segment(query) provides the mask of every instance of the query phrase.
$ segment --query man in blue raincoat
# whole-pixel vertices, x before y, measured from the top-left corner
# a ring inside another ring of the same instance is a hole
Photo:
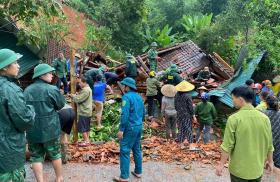
[[[128,181],[129,177],[130,157],[130,153],[132,149],[133,153],[134,160],[135,166],[135,170],[131,173],[138,178],[140,178],[142,173],[142,157],[141,144],[142,124],[144,119],[145,113],[144,105],[142,97],[136,93],[136,84],[134,79],[127,77],[121,83],[124,87],[125,92],[127,92],[123,95],[122,102],[122,110],[120,126],[117,136],[120,141],[120,167],[121,173],[120,177],[114,177],[114,181],[120,182],[124,182]]]

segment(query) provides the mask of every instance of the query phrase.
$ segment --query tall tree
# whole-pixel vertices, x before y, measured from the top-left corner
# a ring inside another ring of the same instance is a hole
[[[143,47],[144,43],[144,39],[140,33],[142,28],[142,19],[145,15],[145,0],[132,1],[130,0],[120,0],[116,1],[108,0],[102,0],[96,10],[96,14],[98,23],[102,26],[106,26],[112,30],[112,40],[114,44],[118,47],[122,48],[123,50],[130,51],[130,49],[134,50],[138,53],[141,52],[141,48]]]
[[[218,15],[223,12],[226,8],[228,4],[228,0],[198,0],[196,9],[200,11],[204,14],[208,14],[212,13],[214,18],[217,14]]]

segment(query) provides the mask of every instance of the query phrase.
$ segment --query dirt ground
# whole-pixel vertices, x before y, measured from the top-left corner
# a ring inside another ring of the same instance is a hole
[[[174,163],[170,164],[161,162],[150,162],[143,163],[143,175],[141,179],[137,179],[130,175],[130,182],[229,182],[229,174],[226,168],[222,177],[217,177],[215,174],[215,168],[211,165],[206,165],[198,163],[192,163],[190,170],[185,170],[183,165],[179,165]],[[119,175],[119,165],[107,165],[79,164],[71,163],[63,166],[64,176],[64,182],[111,182],[113,177]],[[46,182],[53,182],[55,178],[51,163],[47,162],[44,166],[44,177]],[[26,167],[27,176],[26,181],[31,182],[35,181],[34,175],[30,168],[30,164],[27,164]],[[265,182],[274,182],[273,177],[266,175],[263,180]],[[133,165],[131,165],[131,170],[133,169]]]

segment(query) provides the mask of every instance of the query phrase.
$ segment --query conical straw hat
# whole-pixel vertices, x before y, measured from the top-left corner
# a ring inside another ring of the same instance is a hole
[[[175,86],[168,84],[164,85],[161,89],[161,92],[164,96],[169,97],[174,97],[176,95],[177,91],[175,87]]]
[[[187,92],[192,90],[196,87],[194,85],[184,80],[185,81],[183,81],[177,85],[176,86],[176,90],[180,92]]]
[[[197,89],[198,90],[208,90],[206,87],[202,86]]]

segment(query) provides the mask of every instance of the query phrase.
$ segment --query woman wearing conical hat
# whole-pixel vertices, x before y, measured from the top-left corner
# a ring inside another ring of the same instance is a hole
[[[192,128],[192,119],[196,120],[194,113],[194,110],[192,100],[188,93],[189,92],[191,91],[196,87],[190,83],[186,81],[183,81],[176,86],[177,93],[175,97],[175,108],[177,112],[177,120],[178,130],[177,141],[180,143],[184,142],[185,139],[187,139],[189,143],[193,143]]]

